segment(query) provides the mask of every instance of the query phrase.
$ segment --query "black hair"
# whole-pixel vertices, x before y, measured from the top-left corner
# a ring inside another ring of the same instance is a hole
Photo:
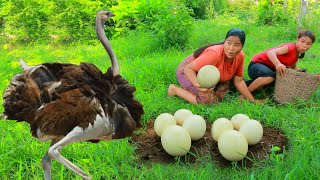
[[[194,52],[194,56],[195,58],[199,57],[200,54],[207,48],[211,46],[223,44],[226,39],[230,36],[238,36],[240,39],[240,43],[241,41],[242,46],[244,46],[246,35],[245,37],[245,32],[243,30],[236,28],[232,28],[234,29],[230,29],[227,33],[224,41],[222,42],[210,44],[205,46],[201,47],[195,51]]]
[[[299,33],[297,38],[299,39],[303,37],[309,37],[312,41],[313,44],[315,41],[315,36],[312,31],[308,30],[306,30],[299,32]],[[301,53],[299,56],[299,59],[302,59],[305,55],[305,53]]]

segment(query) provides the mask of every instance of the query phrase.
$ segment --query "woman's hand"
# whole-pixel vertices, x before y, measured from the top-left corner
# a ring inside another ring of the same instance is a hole
[[[289,47],[287,46],[281,46],[281,47],[273,49],[267,52],[267,55],[269,59],[275,66],[276,71],[281,75],[279,76],[283,76],[284,74],[284,72],[286,68],[286,66],[282,64],[278,58],[276,57],[279,55],[287,54],[289,51]]]
[[[250,100],[251,102],[261,104],[265,102],[267,100],[265,99],[253,99],[255,100]],[[241,94],[238,98],[240,102],[241,101],[245,100],[244,96],[242,95]]]
[[[279,65],[278,63],[276,67],[275,67],[277,72],[281,75],[279,76],[283,76],[286,68],[286,66],[281,63],[279,63]]]
[[[216,86],[209,88],[200,88],[199,91],[208,93],[213,91],[215,87]]]
[[[260,104],[264,103],[266,100],[267,99],[257,99],[253,102]]]
[[[195,84],[197,85],[193,85],[201,92],[209,92],[214,91],[212,90],[216,87],[214,86],[210,88],[204,88],[199,85],[201,84]]]

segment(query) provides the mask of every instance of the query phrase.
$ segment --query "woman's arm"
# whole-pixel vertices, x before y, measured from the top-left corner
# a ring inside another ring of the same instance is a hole
[[[192,84],[193,86],[197,88],[201,88],[201,86],[198,82],[196,76],[196,72],[197,72],[195,67],[195,63],[193,62],[189,63],[184,69],[184,72],[187,78]]]
[[[271,50],[267,52],[267,55],[270,61],[274,64],[276,71],[280,73],[281,77],[284,73],[285,68],[286,70],[286,66],[282,64],[278,58],[277,59],[277,55],[281,55],[285,54],[289,52],[289,50],[288,46],[284,46],[274,49]]]
[[[255,99],[249,90],[243,79],[243,77],[236,76],[235,75],[233,79],[234,83],[235,86],[242,95],[243,97],[252,101],[256,101]]]

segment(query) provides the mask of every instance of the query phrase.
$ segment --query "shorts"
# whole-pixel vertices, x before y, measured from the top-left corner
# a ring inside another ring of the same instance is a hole
[[[251,61],[248,67],[248,74],[251,79],[254,80],[260,77],[271,77],[276,78],[276,74],[275,70],[274,70],[267,66],[263,64],[259,63],[254,63]]]

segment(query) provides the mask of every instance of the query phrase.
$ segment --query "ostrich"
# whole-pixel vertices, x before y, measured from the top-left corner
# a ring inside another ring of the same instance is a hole
[[[44,176],[46,180],[51,179],[51,160],[55,160],[62,164],[80,176],[84,179],[92,179],[88,174],[60,154],[61,149],[72,143],[86,141],[96,142],[103,140],[121,139],[132,135],[133,131],[137,128],[141,127],[140,119],[144,112],[142,104],[134,98],[133,93],[137,90],[119,75],[119,65],[104,31],[104,24],[108,18],[114,16],[110,11],[102,10],[97,13],[96,20],[96,32],[99,39],[106,50],[112,62],[112,67],[109,67],[106,73],[102,73],[95,65],[88,63],[82,63],[79,65],[56,63],[45,63],[34,66],[28,66],[23,60],[19,61],[23,69],[23,73],[14,76],[8,87],[3,94],[5,119],[11,120],[24,121],[30,124],[32,135],[40,141],[51,141],[50,147],[42,160],[42,165],[44,172]]]

